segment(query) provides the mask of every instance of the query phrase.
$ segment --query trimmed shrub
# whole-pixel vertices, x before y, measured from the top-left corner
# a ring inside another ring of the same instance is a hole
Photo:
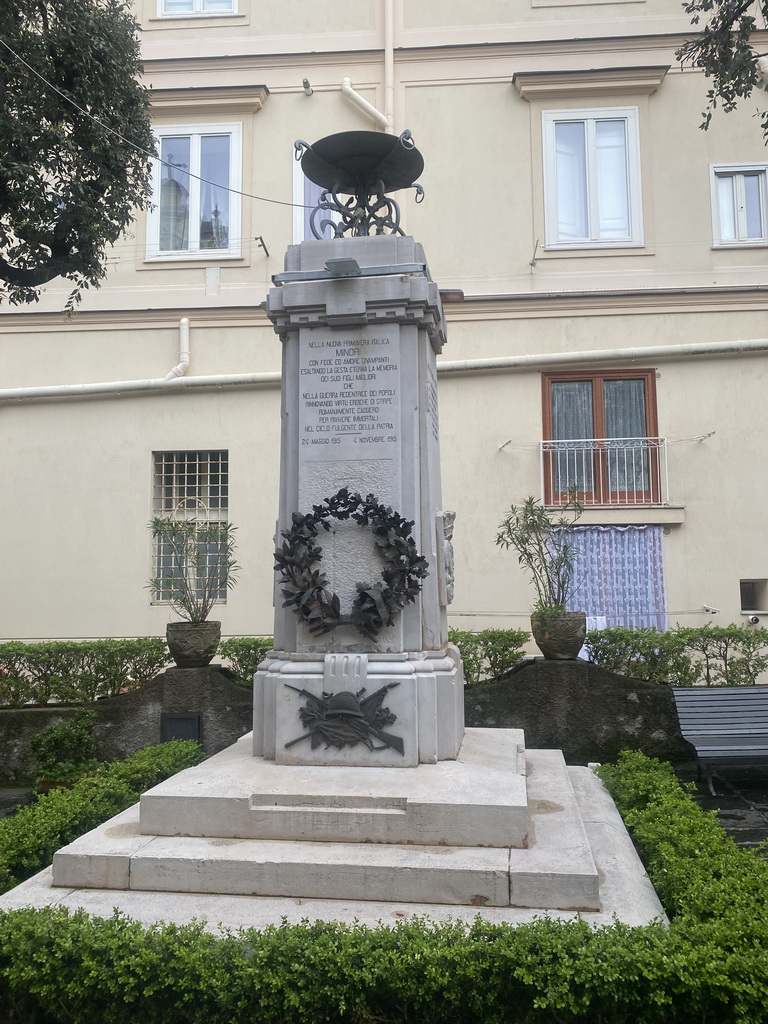
[[[530,633],[521,630],[501,629],[489,629],[478,632],[464,631],[449,629],[449,640],[458,647],[464,666],[465,679],[468,684],[472,684],[499,679],[508,674],[517,663],[525,657],[523,647],[530,638]]]
[[[96,721],[96,711],[80,707],[73,720],[51,725],[31,737],[30,745],[33,755],[32,773],[37,785],[46,781],[61,783],[72,782],[82,775],[96,767],[96,745],[92,731]]]
[[[137,801],[142,792],[166,778],[203,760],[205,755],[195,741],[172,740],[166,743],[140,750],[121,761],[103,764],[74,784],[71,789],[56,789],[38,799],[31,805],[21,808],[12,816],[0,821],[0,891],[4,891],[50,864],[55,851]]]
[[[617,627],[587,632],[585,643],[590,661],[607,670],[651,682],[682,686],[699,684],[737,686],[755,684],[759,675],[768,668],[768,630],[730,624],[726,626],[680,627],[664,632],[651,628],[634,630]]]
[[[273,648],[273,637],[232,637],[220,643],[218,650],[219,655],[228,659],[239,680],[245,683],[252,683],[253,677],[259,665]]]
[[[538,920],[515,928],[477,918],[473,923],[436,923],[418,919],[378,928],[319,922],[209,935],[201,923],[144,927],[117,913],[108,921],[56,908],[0,913],[0,996],[6,1024],[166,1024],[169,1020],[197,1024],[321,1024],[588,1024],[756,1024],[765,1020],[768,999],[768,927],[764,911],[768,897],[768,865],[752,852],[738,849],[707,812],[700,811],[667,766],[632,751],[601,772],[646,859],[647,867],[672,919],[668,928],[661,922],[638,928],[617,924],[595,929],[581,921]]]
[[[160,638],[138,638],[129,640],[55,641],[28,644],[17,642],[0,644],[0,703],[13,707],[20,707],[28,703],[46,704],[52,701],[71,704],[89,703],[101,697],[113,696],[122,691],[137,689],[156,676],[170,661],[165,640]]]
[[[679,685],[693,685],[698,679],[698,673],[686,648],[686,638],[679,632],[674,630],[665,632],[654,628],[632,629],[614,627],[607,629],[587,632],[585,643],[590,661],[609,671],[651,682]]]
[[[677,632],[683,636],[687,648],[697,660],[704,684],[729,686],[754,685],[758,676],[768,668],[768,629],[748,627],[731,624],[723,627],[708,625],[694,629],[678,627]]]
[[[705,812],[690,798],[695,786],[681,786],[671,766],[636,751],[624,751],[615,765],[602,766],[598,772],[614,799],[641,855],[649,875],[669,916],[703,924],[715,921],[735,936],[756,926],[768,937],[768,924],[759,908],[768,905],[768,862],[751,850],[739,848],[717,822],[715,812]]]

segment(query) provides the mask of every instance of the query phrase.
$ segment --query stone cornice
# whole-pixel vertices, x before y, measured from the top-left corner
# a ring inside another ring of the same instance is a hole
[[[269,90],[264,84],[251,86],[212,86],[200,88],[191,87],[153,90],[151,98],[153,112],[160,115],[182,111],[191,113],[212,110],[219,112],[235,111],[242,112],[256,112],[262,108],[269,94]]]
[[[523,72],[514,75],[512,81],[520,96],[527,100],[540,99],[549,100],[585,96],[640,94],[650,95],[658,89],[670,68],[669,64],[657,66],[613,68],[570,71]]]
[[[446,304],[444,309],[446,321],[516,319],[543,316],[589,316],[683,312],[745,310],[768,310],[768,286],[738,286],[730,288],[700,288],[593,291],[472,296],[466,296],[463,302]]]
[[[736,286],[728,288],[703,288],[590,291],[547,293],[521,293],[469,296],[459,302],[453,301],[443,304],[443,314],[447,322],[517,319],[544,316],[590,316],[635,314],[642,315],[670,312],[768,310],[768,286]],[[214,308],[197,308],[186,306],[170,308],[79,311],[70,318],[65,313],[30,310],[19,312],[0,312],[0,321],[5,331],[49,331],[53,328],[68,331],[102,330],[109,328],[124,330],[144,330],[147,326],[168,327],[177,325],[180,317],[189,317],[194,328],[225,326],[266,327],[270,322],[261,306],[225,306]]]

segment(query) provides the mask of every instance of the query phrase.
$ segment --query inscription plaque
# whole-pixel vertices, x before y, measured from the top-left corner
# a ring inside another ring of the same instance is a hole
[[[324,461],[393,458],[397,452],[400,432],[399,331],[364,334],[358,331],[328,330],[302,344],[300,350],[300,375],[299,428],[301,455],[304,459]]]

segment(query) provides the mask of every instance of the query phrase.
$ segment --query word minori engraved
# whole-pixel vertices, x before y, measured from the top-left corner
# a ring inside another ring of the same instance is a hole
[[[333,693],[322,692],[321,697],[286,683],[287,687],[307,698],[307,702],[298,712],[301,723],[306,732],[285,744],[286,749],[306,739],[310,739],[312,750],[324,743],[326,748],[334,747],[341,749],[363,743],[370,751],[380,751],[389,747],[404,755],[403,739],[384,731],[384,727],[395,723],[397,716],[382,704],[387,691],[399,685],[397,680],[380,688],[368,697],[364,697],[365,687],[353,694],[350,690]]]

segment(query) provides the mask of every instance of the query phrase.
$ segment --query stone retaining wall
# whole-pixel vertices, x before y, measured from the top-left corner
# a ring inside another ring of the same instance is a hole
[[[502,682],[469,686],[465,692],[466,726],[473,727],[524,728],[527,748],[562,748],[567,763],[584,765],[592,761],[610,761],[623,749],[638,749],[649,755],[674,762],[695,760],[694,749],[682,738],[670,687],[629,678],[606,671],[585,661],[553,661],[537,658],[523,664]]]
[[[537,659],[527,662],[504,681],[465,688],[466,723],[468,727],[524,728],[528,748],[561,748],[569,765],[612,760],[621,748],[634,748],[669,761],[693,761],[693,749],[681,736],[670,688],[619,676],[582,661],[556,662]],[[201,743],[209,755],[231,744],[252,728],[252,690],[237,685],[215,665],[204,669],[169,669],[140,690],[95,702],[98,721],[94,730],[100,759],[119,759],[138,749],[160,742],[162,714],[201,715]],[[0,785],[22,784],[30,780],[30,737],[49,725],[72,718],[77,709],[54,706],[0,710]]]
[[[98,714],[94,733],[97,743],[97,756],[104,760],[120,759],[138,749],[162,742],[162,715],[200,715],[200,740],[206,754],[213,754],[234,742],[252,727],[252,691],[236,684],[215,665],[200,669],[168,669],[139,690],[95,702],[92,706]],[[6,785],[29,782],[31,762],[30,738],[45,727],[75,717],[76,707],[47,706],[0,710],[0,783]]]

